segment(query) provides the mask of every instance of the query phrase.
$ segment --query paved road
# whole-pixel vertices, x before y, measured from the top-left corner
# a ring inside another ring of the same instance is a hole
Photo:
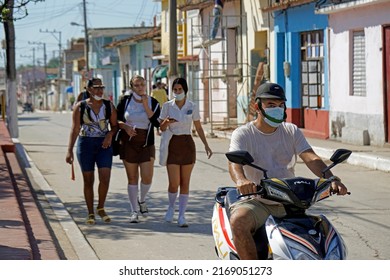
[[[147,218],[143,218],[141,224],[129,224],[129,207],[127,195],[127,180],[123,166],[119,159],[115,158],[110,189],[106,207],[113,221],[110,225],[99,223],[92,227],[84,224],[86,213],[82,191],[82,179],[78,165],[75,166],[76,174],[76,181],[70,181],[70,167],[64,160],[70,128],[70,114],[37,113],[24,115],[19,118],[20,132],[20,140],[32,160],[54,192],[60,199],[93,249],[98,259],[215,259],[215,255],[210,223],[214,191],[218,185],[231,183],[226,168],[226,160],[221,164],[224,152],[227,148],[227,141],[222,139],[213,139],[214,157],[208,161],[203,150],[198,149],[198,163],[195,168],[193,175],[187,219],[191,226],[187,229],[180,228],[175,224],[168,224],[163,221],[167,204],[167,178],[165,169],[156,163],[154,181],[150,194],[149,202],[150,214]],[[78,258],[77,252],[72,252],[71,244],[64,244],[70,250],[63,253],[69,258]],[[86,258],[93,258],[93,255],[87,255]]]
[[[63,250],[63,257],[69,259],[146,259],[172,260],[177,259],[216,259],[210,223],[214,193],[218,186],[232,185],[227,169],[227,163],[224,154],[228,148],[229,140],[218,138],[208,139],[215,155],[208,161],[199,139],[195,139],[197,147],[197,163],[194,170],[191,183],[191,191],[187,219],[190,224],[190,228],[180,228],[175,224],[168,224],[163,221],[167,203],[167,176],[164,168],[155,163],[155,174],[149,201],[150,214],[138,224],[130,224],[125,172],[119,159],[115,157],[110,190],[106,207],[113,220],[112,224],[104,224],[100,222],[94,226],[88,226],[84,224],[86,213],[82,191],[82,180],[78,165],[76,165],[76,181],[70,181],[70,166],[64,162],[70,128],[71,117],[70,113],[33,113],[19,116],[20,141],[27,152],[31,167],[27,169],[39,194],[45,193],[46,197],[40,195],[40,199]],[[348,246],[350,259],[390,259],[389,237],[390,209],[388,202],[390,195],[390,174],[361,167],[344,164],[336,167],[335,171],[351,189],[352,195],[348,197],[334,197],[317,206],[313,211],[325,213],[333,222],[344,238]],[[296,174],[313,177],[303,164],[299,162]]]

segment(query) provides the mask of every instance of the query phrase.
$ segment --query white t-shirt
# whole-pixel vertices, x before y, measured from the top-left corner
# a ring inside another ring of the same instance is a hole
[[[150,122],[150,121],[144,107],[142,103],[139,103],[134,100],[136,98],[133,94],[133,97],[127,105],[126,111],[124,117],[125,115],[126,124],[127,124],[131,126],[135,126],[140,129],[148,129]],[[151,108],[151,99],[148,95],[148,100],[149,108]]]
[[[193,121],[197,121],[201,119],[200,118],[199,110],[195,103],[186,99],[185,103],[181,109],[177,106],[174,99],[173,99],[163,104],[159,119],[161,121],[168,117],[173,118],[178,121],[169,125],[169,128],[174,135],[191,135],[191,130]]]
[[[268,177],[290,178],[295,176],[294,174],[297,157],[303,152],[311,148],[303,134],[295,124],[283,122],[274,133],[270,134],[263,133],[256,128],[252,121],[236,129],[232,134],[229,151],[243,150],[249,152],[254,159],[253,164],[257,165],[268,171],[267,173]],[[252,167],[248,166],[244,166],[245,177],[257,184],[263,176],[263,172]]]

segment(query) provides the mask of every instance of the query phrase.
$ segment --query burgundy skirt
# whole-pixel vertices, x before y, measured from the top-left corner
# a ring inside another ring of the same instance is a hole
[[[195,144],[191,135],[173,135],[171,139],[169,144],[168,151],[167,165],[172,164],[183,165],[194,164],[196,160],[196,153]]]
[[[124,160],[130,163],[140,163],[147,162],[151,160],[151,158],[155,159],[155,146],[153,145],[148,146],[144,147],[146,140],[147,134],[147,130],[141,129],[136,129],[137,135],[132,137],[129,141],[129,136],[125,133],[122,134],[121,141],[120,149],[119,151],[120,159]]]

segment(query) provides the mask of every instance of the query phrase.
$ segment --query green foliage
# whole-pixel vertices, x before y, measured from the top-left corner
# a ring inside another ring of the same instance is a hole
[[[53,57],[55,58],[51,58],[47,64],[47,67],[50,68],[58,68],[59,66],[59,58],[57,57]]]
[[[8,21],[10,17],[11,13],[10,9],[9,9],[6,7],[4,7],[1,11],[1,20],[4,21]]]
[[[29,4],[30,2],[34,3],[43,2],[46,0],[14,0],[14,4],[11,6],[10,2],[12,1],[8,0],[3,0],[5,1],[0,0],[0,22],[4,23],[5,22],[14,21],[22,19],[28,16],[27,4]]]

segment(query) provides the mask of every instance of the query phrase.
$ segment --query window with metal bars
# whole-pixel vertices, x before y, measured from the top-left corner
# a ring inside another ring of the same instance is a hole
[[[323,108],[324,76],[323,61],[324,53],[323,34],[323,30],[314,30],[316,31],[304,32],[301,33],[301,88],[302,108]]]
[[[364,30],[359,31],[353,31],[352,38],[352,90],[351,94],[354,96],[366,96],[366,70],[365,47],[365,37]]]

